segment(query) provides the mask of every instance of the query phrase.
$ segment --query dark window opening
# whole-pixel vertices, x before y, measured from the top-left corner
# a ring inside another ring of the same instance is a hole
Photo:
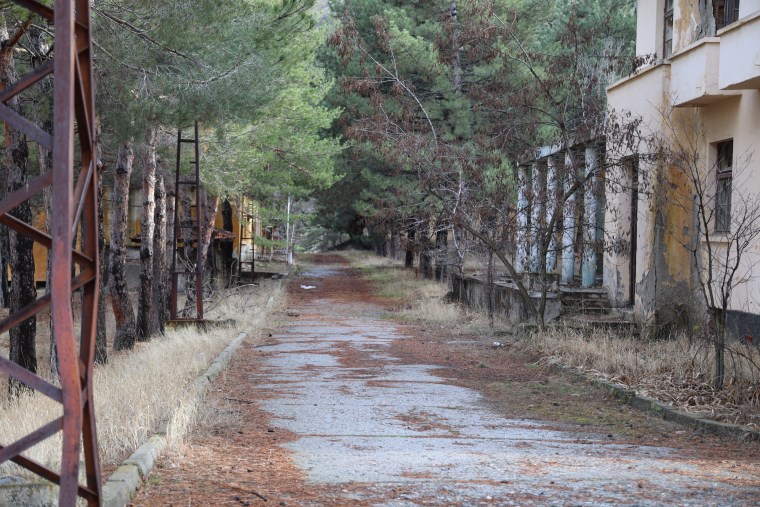
[[[673,52],[673,29],[674,25],[673,18],[673,0],[665,0],[664,21],[663,48],[663,59],[667,59],[671,57]]]
[[[715,232],[730,232],[731,220],[731,203],[732,181],[733,149],[733,141],[730,140],[722,142],[716,144],[717,149],[716,172],[717,176],[716,187],[716,211]]]
[[[740,0],[713,0],[713,11],[716,23],[716,29],[719,30],[735,22],[739,19],[739,10]]]

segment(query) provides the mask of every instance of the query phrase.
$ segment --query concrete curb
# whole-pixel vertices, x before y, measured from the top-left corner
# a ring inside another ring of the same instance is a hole
[[[124,507],[131,501],[135,494],[147,479],[160,455],[167,445],[166,427],[151,437],[130,456],[119,467],[107,480],[102,489],[102,507]],[[247,332],[240,332],[211,363],[205,372],[194,380],[193,387],[197,396],[202,396],[209,386],[228,365],[234,354],[248,336]],[[275,300],[274,296],[270,296],[265,307],[263,314],[252,322],[252,327],[258,327],[263,319],[267,316],[274,305]],[[275,290],[280,290],[285,276],[276,285]]]
[[[702,418],[675,408],[659,400],[638,394],[633,390],[623,385],[591,377],[575,369],[558,365],[550,365],[550,372],[568,374],[602,389],[622,402],[629,405],[638,410],[651,413],[663,419],[704,432],[720,436],[730,436],[746,442],[751,441],[760,442],[760,431],[754,430],[741,426]]]
[[[151,472],[157,459],[167,445],[166,429],[151,437],[120,465],[118,469],[111,475],[103,486],[102,495],[102,507],[123,507],[127,505]],[[235,351],[247,337],[248,333],[242,332],[212,361],[207,370],[194,381],[193,387],[197,396],[202,396],[216,377],[226,368]]]

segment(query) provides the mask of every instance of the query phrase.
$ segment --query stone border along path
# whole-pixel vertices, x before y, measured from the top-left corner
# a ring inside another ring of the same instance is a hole
[[[615,383],[602,379],[592,377],[574,368],[554,364],[551,369],[557,372],[574,376],[607,392],[622,402],[640,411],[653,414],[665,420],[690,428],[704,431],[714,435],[733,437],[745,442],[760,442],[760,432],[740,425],[702,418],[696,415],[678,409],[660,400],[637,394],[635,390],[623,385]]]
[[[125,507],[147,479],[153,468],[157,459],[166,447],[168,442],[166,437],[167,429],[165,424],[116,469],[108,478],[102,489],[102,507]],[[248,336],[247,332],[242,332],[212,361],[207,370],[194,381],[193,388],[197,398],[202,398],[209,386],[215,379],[228,365],[234,353]],[[264,311],[253,323],[252,328],[258,327],[269,313],[275,302],[274,296],[270,296]],[[272,289],[276,291],[281,288],[283,280],[287,280],[289,275],[285,274]]]

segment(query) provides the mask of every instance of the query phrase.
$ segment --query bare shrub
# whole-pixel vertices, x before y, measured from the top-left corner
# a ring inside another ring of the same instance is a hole
[[[727,351],[725,390],[717,390],[713,385],[714,348],[709,342],[682,334],[667,339],[646,341],[636,337],[622,335],[606,329],[584,330],[558,327],[529,334],[521,344],[543,358],[542,362],[573,367],[588,374],[635,388],[637,392],[663,400],[683,409],[731,422],[741,422],[751,425],[760,425],[760,380],[755,366],[760,360],[760,351],[755,347],[738,344]]]

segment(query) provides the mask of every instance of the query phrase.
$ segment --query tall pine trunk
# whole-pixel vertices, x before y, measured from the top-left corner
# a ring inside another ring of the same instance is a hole
[[[49,322],[49,344],[50,378],[55,380],[59,378],[59,364],[55,342],[55,326],[52,317],[52,307],[48,310]],[[39,55],[47,55],[50,49],[43,31],[37,27],[32,27],[29,32],[29,39],[35,53]],[[38,145],[38,155],[39,173],[44,174],[52,169],[52,152]],[[47,230],[51,232],[53,215],[52,202],[52,187],[46,187],[43,192],[43,198],[45,209]],[[42,112],[39,122],[40,127],[47,132],[51,132],[53,127],[52,110],[47,110]],[[48,76],[39,83],[37,87],[40,94],[50,94],[53,90],[53,82],[52,77]],[[52,266],[52,256],[48,254],[46,270],[46,294],[52,293],[50,284]]]
[[[98,184],[98,236],[100,280],[98,303],[95,350],[95,362],[99,364],[106,363],[108,358],[108,345],[106,323],[106,314],[104,288],[107,279],[106,275],[108,268],[106,264],[105,245],[105,232],[104,217],[103,194],[103,181],[102,177],[104,170],[101,153],[101,126],[99,116],[95,117],[95,145],[96,167],[99,175]]]
[[[108,344],[106,322],[106,314],[104,288],[104,281],[107,270],[105,254],[104,208],[102,203],[103,193],[102,178],[98,182],[98,234],[100,282],[98,297],[98,305],[96,331],[95,352],[95,362],[102,365],[108,361]]]
[[[137,329],[137,340],[147,342],[155,331],[152,325],[153,317],[153,303],[154,295],[153,291],[154,273],[153,263],[155,224],[155,195],[156,173],[156,129],[151,129],[148,134],[148,140],[146,146],[142,148],[143,192],[142,224],[140,248],[140,288],[138,304]]]
[[[110,270],[110,286],[112,306],[117,328],[117,332],[113,342],[115,350],[133,349],[136,337],[135,315],[128,289],[126,278],[126,242],[129,200],[129,184],[133,166],[134,154],[131,141],[127,141],[121,144],[118,151],[114,176],[114,186],[112,200]]]
[[[165,262],[164,271],[166,274],[166,284],[164,288],[164,298],[167,309],[167,320],[169,317],[169,302],[171,301],[172,281],[173,274],[171,273],[172,265],[172,261],[176,247],[174,222],[175,216],[175,205],[176,189],[174,183],[174,179],[170,177],[165,180],[166,194],[166,233]]]
[[[407,239],[405,257],[405,268],[414,268],[414,249],[416,238],[416,228],[413,226],[409,226],[407,232]]]
[[[419,267],[420,275],[427,279],[434,279],[434,273],[433,261],[434,255],[434,246],[429,236],[429,222],[425,219],[420,225],[418,229],[418,242],[421,243],[421,248],[419,262]]]
[[[436,254],[435,277],[436,281],[445,281],[448,275],[447,271],[448,253],[448,229],[444,229],[436,231]]]
[[[10,230],[8,234],[9,258],[12,276],[9,305],[11,313],[15,312],[36,300],[36,290],[34,276],[33,240]],[[29,150],[25,136],[20,132],[5,123],[5,159],[7,171],[6,193],[14,192],[27,184]],[[36,343],[36,317],[33,316],[10,330],[10,343],[9,360],[33,372],[37,372]],[[2,39],[2,49],[0,53],[0,84],[6,87],[17,80],[13,56],[13,51],[16,43],[28,26],[28,22],[11,37],[3,20],[0,30],[0,39]],[[25,202],[11,211],[11,215],[26,223],[32,223],[32,212],[29,202]],[[24,385],[14,379],[10,379],[9,388],[11,394],[17,394]],[[20,113],[21,107],[19,99],[15,97],[6,103],[13,110]]]
[[[167,228],[167,197],[163,175],[159,174],[156,179],[155,192],[155,231],[153,243],[153,310],[151,318],[151,328],[153,333],[164,333],[164,325],[168,317],[167,300],[164,296],[168,277],[166,266]]]

